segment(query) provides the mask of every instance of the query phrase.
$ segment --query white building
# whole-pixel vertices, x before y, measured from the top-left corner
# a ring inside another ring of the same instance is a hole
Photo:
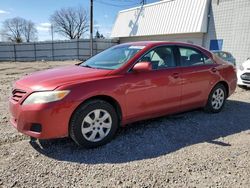
[[[118,38],[121,43],[133,41],[150,40],[156,40],[179,41],[197,44],[212,50],[223,50],[231,52],[235,56],[238,63],[243,61],[250,57],[250,0],[165,0],[162,1],[142,6],[120,11],[114,24],[111,36],[113,38]]]

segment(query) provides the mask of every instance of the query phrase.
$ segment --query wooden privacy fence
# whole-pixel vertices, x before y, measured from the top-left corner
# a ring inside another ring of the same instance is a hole
[[[61,60],[82,59],[86,59],[90,57],[90,41],[87,39],[79,39],[81,40],[58,41],[50,42],[52,41],[46,42],[41,42],[23,43],[17,44],[19,43],[0,43],[0,61],[29,61],[52,60]],[[96,39],[93,43],[93,53],[96,54],[114,45],[118,44],[118,40],[104,39]]]

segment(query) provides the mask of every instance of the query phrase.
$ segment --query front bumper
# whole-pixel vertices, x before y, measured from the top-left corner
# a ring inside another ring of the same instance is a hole
[[[20,103],[13,100],[9,98],[9,107],[11,115],[10,123],[20,132],[24,134],[35,138],[42,139],[47,139],[64,137],[68,137],[68,127],[71,115],[78,104],[67,102],[60,101],[44,104],[21,105]],[[37,125],[41,126],[40,128],[36,129]]]
[[[248,71],[242,71],[238,70],[237,73],[237,77],[238,81],[237,84],[242,86],[246,86],[250,87],[250,73],[249,69]]]

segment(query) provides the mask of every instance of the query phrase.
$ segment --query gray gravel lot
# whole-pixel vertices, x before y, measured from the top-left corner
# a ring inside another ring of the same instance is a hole
[[[49,62],[15,63],[0,62],[0,183],[0,187],[234,187],[250,187],[250,90],[237,89],[236,93],[229,98],[223,111],[218,114],[207,114],[200,110],[134,123],[119,131],[115,139],[110,143],[102,147],[94,149],[84,149],[80,148],[67,138],[30,143],[28,137],[22,135],[10,126],[7,100],[13,81],[28,73],[57,66],[77,63],[66,61],[64,62]]]

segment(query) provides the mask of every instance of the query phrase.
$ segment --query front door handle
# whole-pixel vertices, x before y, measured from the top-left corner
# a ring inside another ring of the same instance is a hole
[[[218,72],[216,71],[218,70],[214,67],[210,70],[214,73]]]

